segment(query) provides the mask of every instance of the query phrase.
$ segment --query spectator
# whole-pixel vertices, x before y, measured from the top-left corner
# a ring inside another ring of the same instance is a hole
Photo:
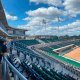
[[[0,43],[0,64],[2,59],[2,58],[7,51],[6,42],[5,40],[1,40]]]
[[[4,52],[5,54],[7,52],[7,48],[6,43],[7,45],[6,41],[3,41],[2,48],[2,52],[4,56]]]

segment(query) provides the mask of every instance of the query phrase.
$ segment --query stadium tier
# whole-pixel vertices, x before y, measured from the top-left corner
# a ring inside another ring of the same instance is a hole
[[[54,50],[48,47],[43,47],[39,49],[46,51],[47,52],[53,53],[53,51],[51,50]]]
[[[57,53],[53,51],[53,49],[48,47],[41,48],[41,50],[43,50],[46,51],[47,53],[44,53],[54,58],[56,58],[73,66],[77,67],[77,68],[80,68],[80,64],[72,60],[65,58],[62,56],[58,56]],[[24,50],[27,50],[27,52],[30,52],[30,50],[26,49],[26,47],[21,45],[20,43],[22,43],[23,42],[23,44],[25,44],[25,42],[26,42],[26,46],[28,43],[27,42],[29,41],[30,42],[30,40],[27,41],[27,40],[26,41],[25,40],[24,41],[21,40],[21,42],[19,41],[19,43],[16,43],[17,44],[17,47],[21,47],[23,49],[23,52]],[[36,40],[31,40],[32,43],[30,43],[28,46],[32,44],[33,45],[33,44],[36,44]],[[54,48],[55,46],[53,47]],[[32,41],[33,41],[33,42]],[[35,42],[35,43],[34,42]],[[37,42],[38,43],[38,42]],[[76,42],[77,43],[77,42]],[[62,46],[62,45],[61,45]],[[31,52],[32,53],[32,52]]]
[[[59,60],[64,62],[64,63],[68,64],[77,68],[80,68],[80,64],[72,60],[65,58],[62,56],[58,56],[56,52],[54,52],[52,48],[46,47],[42,48],[39,49],[46,51],[45,54],[52,57],[56,59],[60,59]],[[21,48],[19,49],[23,51],[23,54],[25,50],[26,52],[26,54],[32,54],[30,55],[35,54],[32,50],[30,50],[23,45],[19,42],[20,43],[16,43],[14,44],[18,47],[16,48]],[[36,44],[36,43],[35,42],[35,44]],[[55,48],[55,45],[54,46]],[[47,52],[47,53],[46,54],[46,52]]]
[[[57,39],[55,38],[50,38],[46,39],[48,38],[46,38],[40,39],[46,43],[58,41],[58,37]]]
[[[13,66],[17,68],[22,74],[25,72],[26,72],[25,78],[26,76],[27,79],[38,80],[69,80],[67,79],[72,80],[76,80],[71,77],[67,75],[64,75],[60,73],[58,73],[55,71],[53,70],[55,69],[47,70],[47,69],[43,67],[39,67],[36,65],[32,63],[33,64],[27,65],[29,64],[25,62],[27,61],[20,62],[22,63],[18,62],[15,63],[15,61],[13,57],[14,56],[12,56],[8,57],[8,58],[11,63],[12,65],[13,63]],[[14,76],[14,75],[13,74],[13,76]]]
[[[58,45],[52,45],[50,46],[52,49],[56,49],[61,47]]]
[[[40,43],[35,39],[32,40],[19,40],[16,42],[23,44],[27,46],[38,44]]]

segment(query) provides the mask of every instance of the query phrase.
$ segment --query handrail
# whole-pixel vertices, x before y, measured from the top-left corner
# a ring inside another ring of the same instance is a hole
[[[14,76],[15,80],[16,80],[20,78],[22,80],[26,80],[28,79],[24,77],[12,64],[8,61],[7,57],[3,57],[3,59],[4,63],[3,61],[4,65],[3,63],[4,69],[4,77],[6,77],[7,71],[7,65],[11,68],[14,73],[15,77]],[[7,78],[4,78],[4,80],[7,80]]]

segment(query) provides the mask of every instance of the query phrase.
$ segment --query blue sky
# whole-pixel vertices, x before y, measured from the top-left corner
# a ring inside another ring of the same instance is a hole
[[[79,3],[80,5],[80,0],[2,0],[2,2],[6,15],[7,20],[10,26],[20,28],[24,28],[29,30],[31,31],[26,32],[26,34],[33,35],[35,34],[36,35],[44,34],[49,35],[67,35],[65,34],[72,35],[79,35],[80,33],[80,7]],[[43,23],[43,20],[45,20],[46,24]],[[58,31],[58,27],[59,25],[59,29]],[[59,18],[59,23],[58,21]],[[45,28],[46,26],[46,30]]]
[[[43,4],[35,5],[35,3],[30,3],[29,0],[4,0],[2,1],[4,9],[8,12],[7,13],[13,16],[17,16],[18,18],[18,20],[11,20],[9,19],[8,21],[11,26],[17,27],[17,25],[27,24],[25,23],[27,22],[22,19],[28,16],[26,14],[25,12],[30,10],[34,10],[40,7],[48,7],[48,5]],[[14,25],[14,23],[15,23],[15,24]]]

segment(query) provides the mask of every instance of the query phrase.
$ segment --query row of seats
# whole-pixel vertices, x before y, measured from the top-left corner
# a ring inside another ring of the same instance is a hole
[[[54,50],[48,47],[44,47],[40,48],[40,49],[47,52],[53,53],[53,51],[51,50]]]
[[[80,64],[76,62],[65,58],[61,56],[56,55],[56,53],[51,50],[53,49],[49,48],[44,48],[43,50],[47,52],[47,54],[55,58],[57,58],[62,61],[69,64],[78,68],[80,68]],[[28,51],[26,52],[31,53],[35,54],[30,50],[25,49],[25,47],[22,46],[23,50],[24,48],[25,50],[23,51]],[[20,44],[16,45],[20,47],[22,45]]]
[[[47,70],[46,68],[42,67],[39,66],[38,68],[38,66],[34,64],[30,64],[31,68],[40,76],[45,80],[76,80],[74,79],[73,78],[69,76],[67,78],[67,75],[64,75],[60,73],[58,73],[55,71],[53,70],[55,69]],[[26,66],[25,67],[28,65],[24,62],[24,63]],[[41,78],[41,80],[42,80],[42,79]]]
[[[55,45],[51,45],[50,47],[54,49],[55,49],[66,46],[72,44],[74,44],[80,46],[80,41],[71,41],[67,42],[59,43]]]
[[[57,73],[57,72],[53,70],[55,69],[48,70],[43,67],[38,66],[40,67],[36,66],[38,65],[32,64],[30,63],[29,65],[29,61],[27,64],[25,60],[22,62],[21,63],[17,57],[16,59],[13,55],[8,58],[11,63],[12,65],[13,63],[13,66],[17,68],[20,72],[21,73],[28,79],[37,80],[76,80],[71,77],[67,75],[66,76],[61,74],[62,73]],[[24,74],[25,72],[25,76]],[[14,75],[13,74],[13,76],[14,76]]]
[[[56,49],[61,47],[58,45],[52,45],[50,46],[52,49]]]
[[[28,46],[38,44],[40,43],[35,39],[32,40],[18,40],[17,42],[21,43]]]
[[[42,76],[38,79],[37,80],[39,80],[40,78],[43,78],[41,80],[62,80],[62,76],[61,77],[57,75],[59,73],[55,72],[55,74],[53,74],[53,76],[51,76],[52,75],[52,72],[47,70],[47,69],[41,67],[36,66],[35,64],[30,64],[29,68],[31,66],[31,69],[34,70],[34,72],[36,72],[36,74],[37,76]],[[21,48],[24,49],[24,51],[27,51],[29,54],[32,53],[32,51],[28,49],[25,48],[25,47],[21,46],[21,44],[18,43],[16,43],[17,48]],[[28,63],[27,64],[24,62],[23,66],[25,66],[26,68],[28,70],[26,66],[27,66]],[[63,80],[68,80],[68,79],[63,79]],[[51,50],[51,48],[48,50],[49,51]],[[33,79],[33,80],[36,80],[36,79]],[[57,57],[57,55],[55,55]],[[73,80],[72,78],[71,80]],[[48,52],[51,53],[51,52]],[[52,54],[49,54],[52,55]],[[59,56],[58,56],[59,59]],[[46,50],[47,51],[47,49]],[[26,64],[24,65],[24,64]],[[32,73],[32,71],[31,72]],[[57,74],[55,75],[55,74]],[[34,54],[34,53],[33,53]],[[26,65],[26,66],[25,66]],[[64,75],[63,75],[64,76]]]
[[[58,41],[58,39],[54,38],[50,38],[52,39],[48,38],[50,39],[44,38],[40,39],[46,43]]]
[[[54,52],[52,48],[46,47],[42,47],[44,48],[39,48],[42,50],[46,52],[58,55],[58,53]]]

